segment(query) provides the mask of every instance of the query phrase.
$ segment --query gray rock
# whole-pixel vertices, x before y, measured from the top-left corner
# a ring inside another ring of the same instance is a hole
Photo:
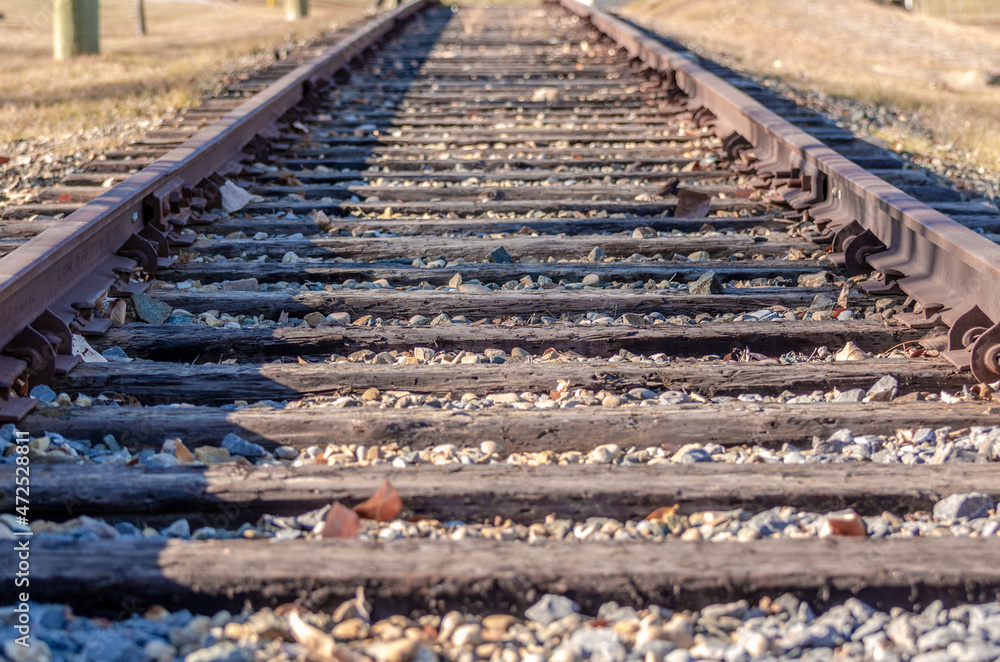
[[[598,274],[589,274],[582,279],[581,284],[586,287],[593,287],[599,285],[600,281],[600,278]]]
[[[976,445],[979,455],[990,461],[996,461],[1000,460],[1000,431],[996,428],[991,428],[983,432],[972,435],[971,438]]]
[[[853,442],[853,435],[850,430],[843,429],[835,432],[828,439],[824,441],[814,438],[813,444],[813,448],[816,452],[828,454],[838,454],[842,452],[845,447]]]
[[[17,429],[12,423],[8,423],[0,426],[0,442],[11,442],[16,438]]]
[[[834,280],[834,275],[828,271],[822,271],[812,274],[805,274],[798,276],[797,283],[799,287],[820,287]]]
[[[946,651],[950,658],[955,662],[994,662],[1000,658],[1000,646],[992,643],[982,641],[970,640],[971,641],[957,642],[948,645]]]
[[[950,643],[967,640],[968,635],[966,629],[962,624],[953,622],[941,627],[935,628],[919,636],[917,640],[917,648],[921,651],[932,651],[946,648]]]
[[[101,355],[110,362],[131,362],[133,359],[128,356],[122,348],[115,346],[101,352]]]
[[[31,389],[30,396],[47,403],[52,403],[57,396],[54,390],[46,385],[39,385]]]
[[[688,656],[687,650],[675,651],[675,645],[669,641],[653,639],[634,649],[634,652],[644,657],[651,652],[655,659],[662,659],[672,652],[682,652]],[[686,660],[690,659],[689,656],[679,659]]]
[[[184,658],[184,662],[252,662],[255,658],[253,649],[241,647],[235,643],[230,641],[224,641],[215,645],[195,651],[189,654]]]
[[[575,631],[569,638],[569,644],[574,654],[581,658],[589,658],[595,661],[601,660],[607,662],[623,662],[626,656],[626,651],[620,642],[617,633],[609,628],[600,628],[584,627]]]
[[[259,288],[259,284],[257,278],[249,278],[223,282],[223,291],[257,291]]]
[[[882,631],[886,624],[890,621],[890,617],[886,613],[876,612],[871,615],[867,620],[859,619],[861,623],[859,627],[852,633],[851,639],[855,641],[861,641],[870,636],[878,633],[884,637]]]
[[[762,536],[767,536],[782,531],[788,524],[779,516],[780,506],[775,508],[765,511],[753,516],[745,522],[745,527]],[[795,610],[790,613],[796,613],[801,606],[796,603]]]
[[[955,444],[952,442],[948,442],[937,447],[933,455],[927,462],[928,464],[937,465],[942,464],[955,457]]]
[[[749,609],[749,603],[745,600],[741,600],[731,603],[710,605],[703,608],[700,613],[701,618],[714,619],[725,617],[742,618],[743,614]]]
[[[169,304],[158,300],[148,295],[140,293],[136,293],[132,295],[132,300],[136,315],[140,320],[152,324],[163,324],[171,314],[173,309]]]
[[[586,259],[590,262],[599,262],[603,260],[605,256],[605,252],[602,247],[598,246],[591,250]]]
[[[186,539],[190,537],[191,532],[190,525],[186,519],[179,519],[175,521],[163,531],[164,535],[172,537],[182,538]]]
[[[929,652],[917,654],[910,658],[910,662],[955,662],[947,651],[943,650],[937,650]]]
[[[846,402],[861,402],[865,395],[865,391],[859,388],[857,389],[852,389],[845,391],[839,393],[833,401],[839,403]]]
[[[546,625],[577,612],[580,607],[567,597],[550,594],[544,594],[541,599],[525,611],[525,617],[530,620]]]
[[[900,616],[893,619],[886,625],[884,629],[890,640],[907,653],[912,653],[916,652],[916,632],[906,616]]]
[[[773,600],[774,604],[782,610],[792,616],[796,615],[802,603],[802,601],[791,593],[786,593]]]
[[[111,631],[97,631],[89,634],[82,650],[83,659],[95,662],[142,662],[148,658],[143,649],[124,635]]]
[[[266,451],[262,446],[245,440],[233,433],[228,433],[221,443],[221,446],[230,452],[231,455],[240,455],[249,458],[262,457],[266,455]]]
[[[688,289],[690,294],[695,295],[721,294],[724,290],[721,281],[716,277],[715,272],[709,271],[704,274],[695,281],[689,284]]]
[[[822,294],[817,294],[814,299],[809,308],[810,311],[826,311],[836,309],[836,301]]]
[[[623,607],[612,601],[607,603],[602,604],[598,611],[597,618],[614,622],[618,621],[639,620],[638,612],[632,607],[627,606]]]
[[[933,518],[938,521],[947,521],[962,517],[973,519],[987,516],[988,511],[993,508],[994,504],[990,496],[980,493],[967,493],[963,494],[954,494],[939,501],[933,507]]]
[[[499,264],[510,263],[512,262],[512,258],[506,249],[502,246],[501,246],[486,254],[486,259],[487,261]]]
[[[898,380],[890,375],[886,375],[877,381],[867,392],[866,397],[866,401],[888,401],[894,398],[898,391]]]
[[[713,461],[709,453],[702,449],[697,448],[693,448],[685,451],[677,460],[679,463],[688,464],[707,462],[711,462]]]
[[[625,313],[621,318],[624,323],[634,326],[638,326],[646,324],[644,316],[636,313]]]

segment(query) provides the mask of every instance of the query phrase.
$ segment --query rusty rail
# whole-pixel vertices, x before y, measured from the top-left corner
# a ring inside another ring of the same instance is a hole
[[[68,372],[80,359],[72,354],[72,332],[95,336],[104,333],[111,323],[94,312],[107,293],[125,294],[143,291],[158,269],[171,263],[168,246],[191,243],[177,231],[189,223],[211,222],[210,209],[221,206],[220,178],[214,174],[232,160],[259,135],[294,106],[318,94],[323,82],[409,17],[429,4],[430,0],[411,0],[369,22],[362,30],[295,69],[174,150],[0,260],[0,421],[21,419],[35,404],[27,395],[31,386],[46,383],[54,374]]]
[[[923,314],[902,317],[904,322],[919,327],[950,326],[948,359],[961,368],[971,367],[975,377],[986,384],[1000,381],[1000,247],[872,174],[689,59],[623,21],[575,0],[558,0],[563,7],[588,21],[645,65],[663,74],[675,97],[700,110],[697,117],[725,141],[734,157],[742,155],[763,186],[774,186],[794,210],[804,210],[826,232],[816,240],[832,243],[849,271],[855,275],[877,270],[878,277],[864,284],[870,292],[905,292],[921,303]]]

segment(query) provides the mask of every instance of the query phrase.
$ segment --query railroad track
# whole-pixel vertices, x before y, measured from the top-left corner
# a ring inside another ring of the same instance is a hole
[[[624,23],[578,4],[450,8],[414,0],[332,38],[247,82],[248,99],[214,101],[122,152],[107,155],[30,205],[7,208],[0,228],[0,289],[4,428],[2,580],[15,590],[17,545],[30,540],[30,595],[33,605],[33,657],[17,657],[14,610],[3,611],[9,659],[500,659],[748,659],[755,658],[994,659],[997,604],[1000,557],[992,498],[1000,496],[998,412],[987,383],[996,381],[995,244],[999,216],[877,148],[710,63],[698,63]],[[17,458],[29,458],[29,504],[16,489]],[[61,604],[89,617],[67,623]]]

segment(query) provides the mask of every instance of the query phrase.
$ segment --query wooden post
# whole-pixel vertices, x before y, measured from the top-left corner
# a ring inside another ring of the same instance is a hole
[[[99,53],[99,0],[54,0],[53,28],[54,44],[53,51],[55,60],[69,59],[81,54]]]
[[[137,12],[137,32],[141,37],[147,34],[146,18],[144,6],[144,0],[136,0]]]
[[[302,19],[308,15],[308,0],[286,0],[286,20],[291,21]]]

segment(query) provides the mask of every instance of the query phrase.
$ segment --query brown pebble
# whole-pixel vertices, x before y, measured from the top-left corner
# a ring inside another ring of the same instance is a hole
[[[406,638],[403,638],[388,642],[383,646],[382,656],[385,662],[408,662],[416,657],[420,649],[420,643],[414,640]]]
[[[338,624],[333,628],[332,633],[335,638],[347,640],[352,639],[366,638],[368,633],[368,628],[364,621],[359,618],[350,618]]]
[[[376,388],[372,387],[365,391],[361,396],[362,399],[372,401],[380,399],[380,391]]]
[[[517,620],[514,616],[507,614],[496,614],[483,617],[482,624],[486,629],[504,632]]]

